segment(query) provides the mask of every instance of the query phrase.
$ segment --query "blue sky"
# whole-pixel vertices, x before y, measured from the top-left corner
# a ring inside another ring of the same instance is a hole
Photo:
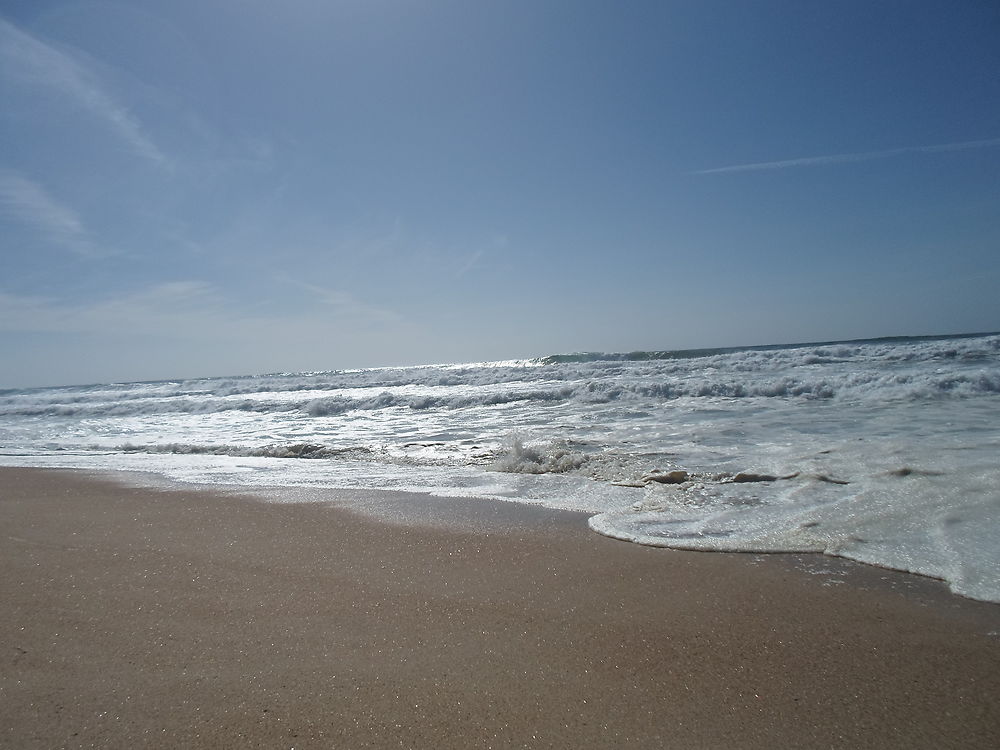
[[[99,1],[4,0],[0,10],[0,387],[528,357],[566,351],[685,348],[1000,329],[1000,6],[987,0],[658,2],[379,0],[227,0]]]

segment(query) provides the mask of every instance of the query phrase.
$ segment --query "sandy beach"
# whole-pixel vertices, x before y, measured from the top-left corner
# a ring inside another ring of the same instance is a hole
[[[825,558],[675,552],[619,542],[591,533],[580,515],[457,501],[428,501],[404,523],[389,523],[324,504],[277,504],[189,487],[149,490],[75,472],[0,468],[0,635],[5,653],[0,678],[0,746],[13,747],[411,747],[415,748],[600,747],[993,748],[1000,743],[1000,606],[961,599],[934,581]],[[462,520],[451,529],[432,523],[449,515]]]

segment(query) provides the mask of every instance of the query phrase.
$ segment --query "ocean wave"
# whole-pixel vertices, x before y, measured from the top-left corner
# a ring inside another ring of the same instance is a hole
[[[913,400],[972,396],[1000,393],[1000,370],[983,368],[975,370],[946,370],[929,372],[849,371],[838,374],[823,372],[813,376],[742,377],[718,372],[659,378],[594,378],[569,382],[553,382],[533,388],[489,387],[424,390],[408,388],[395,392],[386,390],[363,397],[333,395],[316,398],[311,390],[303,399],[196,396],[125,398],[120,400],[88,402],[84,399],[60,400],[9,400],[0,403],[0,415],[14,417],[100,418],[166,414],[207,414],[227,412],[270,414],[299,414],[315,418],[334,417],[357,411],[376,411],[398,408],[426,412],[498,407],[519,403],[552,404],[572,402],[595,405],[617,402],[637,403],[670,401],[682,398],[700,399]]]
[[[554,474],[570,472],[578,469],[589,460],[585,454],[572,449],[564,440],[542,445],[525,445],[520,438],[514,438],[509,448],[496,458],[489,467],[495,471],[526,474]]]
[[[239,457],[262,457],[288,459],[323,459],[340,458],[363,459],[373,457],[374,451],[370,448],[362,446],[337,448],[320,444],[310,443],[279,444],[260,446],[216,445],[202,445],[179,443],[149,444],[138,445],[126,443],[115,448],[122,453],[137,453],[183,455],[209,455]],[[96,446],[94,450],[107,450]]]
[[[582,352],[563,354],[553,354],[541,357],[537,361],[545,365],[611,362],[641,362],[714,358],[719,357],[749,357],[770,358],[801,357],[803,365],[847,360],[860,355],[889,356],[894,358],[965,357],[987,356],[1000,350],[1000,333],[977,333],[971,334],[907,337],[887,337],[846,341],[737,347],[621,352]]]

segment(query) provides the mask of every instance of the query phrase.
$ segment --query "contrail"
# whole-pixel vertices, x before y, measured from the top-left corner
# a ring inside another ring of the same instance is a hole
[[[815,166],[874,160],[912,153],[930,153],[956,151],[1000,146],[1000,138],[992,139],[933,145],[900,148],[877,151],[807,157],[785,160],[745,164],[721,167],[697,171],[692,174],[715,174],[748,171],[778,169]]]

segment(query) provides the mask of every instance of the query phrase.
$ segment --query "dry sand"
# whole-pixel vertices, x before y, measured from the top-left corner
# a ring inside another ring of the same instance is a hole
[[[498,504],[461,504],[464,522],[455,530],[384,523],[324,505],[281,505],[189,489],[143,489],[71,472],[0,468],[0,644],[0,744],[4,747],[413,747],[418,748],[599,747],[994,748],[1000,746],[1000,606],[957,598],[936,582],[824,558],[689,553],[647,548],[599,537],[576,515],[511,510]],[[428,518],[440,517],[453,504],[426,502]]]

